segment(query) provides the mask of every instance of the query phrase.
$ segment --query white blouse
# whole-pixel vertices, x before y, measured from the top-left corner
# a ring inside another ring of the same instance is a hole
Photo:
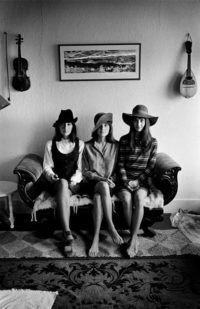
[[[55,174],[53,170],[54,166],[54,164],[52,156],[52,140],[48,140],[45,146],[45,147],[43,164],[44,174],[49,181],[51,180],[51,176]],[[71,178],[71,182],[73,182],[73,184],[79,183],[82,179],[82,155],[84,147],[84,142],[81,140],[79,140],[79,156],[77,164],[77,169],[75,173]],[[73,151],[75,146],[75,143],[71,142],[66,143],[64,139],[60,140],[62,141],[56,141],[56,145],[58,150],[63,154],[67,154]]]

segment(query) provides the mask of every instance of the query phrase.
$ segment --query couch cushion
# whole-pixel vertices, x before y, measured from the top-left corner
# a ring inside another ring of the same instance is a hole
[[[37,211],[51,208],[55,209],[56,207],[56,202],[55,198],[45,191],[43,191],[38,197],[35,201],[34,204],[32,212],[32,221],[37,221]],[[150,209],[157,208],[163,208],[164,206],[164,200],[163,195],[161,191],[157,190],[157,191],[152,192],[146,197],[144,206]],[[87,195],[71,195],[70,200],[70,206],[74,208],[73,209],[74,213],[77,213],[79,207],[87,205],[91,205],[93,204],[93,200]],[[114,195],[112,197],[112,201],[113,207],[114,209],[115,203],[115,202],[119,202],[118,196]]]

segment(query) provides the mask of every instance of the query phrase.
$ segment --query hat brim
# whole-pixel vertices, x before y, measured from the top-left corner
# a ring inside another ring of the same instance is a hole
[[[96,130],[98,130],[100,126],[104,123],[111,122],[112,124],[113,118],[113,114],[111,113],[107,113],[103,115],[98,119],[98,120],[92,131],[93,134]]]
[[[133,122],[133,118],[137,118],[135,117],[149,119],[150,125],[151,126],[155,124],[157,121],[158,119],[159,118],[151,115],[143,114],[131,114],[123,113],[122,116],[123,120],[126,124],[130,126]]]
[[[57,127],[57,126],[62,124],[63,123],[68,123],[66,122],[72,123],[76,123],[78,119],[78,117],[75,117],[75,118],[68,121],[65,121],[65,122],[57,120],[53,125],[53,127]]]

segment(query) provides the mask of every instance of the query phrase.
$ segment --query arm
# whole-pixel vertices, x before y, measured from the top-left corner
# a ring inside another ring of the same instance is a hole
[[[146,178],[150,183],[151,179],[152,175],[155,165],[156,161],[157,149],[158,145],[157,144],[157,140],[153,138],[152,147],[149,158],[146,169],[144,171],[138,178],[139,182],[142,181],[144,181]]]
[[[126,144],[126,139],[125,141],[122,137],[119,142],[119,146],[118,159],[118,163],[117,165],[119,178],[120,182],[125,184],[127,181],[127,176],[125,166],[125,156],[126,146],[125,148]]]
[[[94,149],[93,151],[91,151],[90,146],[90,144],[86,144],[84,150],[83,149],[82,162],[82,172],[83,176],[86,181],[95,181],[97,182],[103,180],[101,181],[105,181],[107,179],[99,175],[97,171],[93,170],[92,166],[94,161],[95,159],[96,161],[96,157],[94,153]]]
[[[54,167],[54,163],[53,161],[51,147],[52,149],[52,140],[51,140],[46,143],[45,148],[44,154],[43,165],[44,176],[45,176],[47,180],[51,182],[57,180],[58,178],[58,176],[54,173],[53,169]]]
[[[80,140],[79,141],[79,156],[77,164],[77,169],[73,176],[72,174],[71,181],[71,183],[74,184],[80,183],[82,179],[82,158],[84,147],[84,142]]]

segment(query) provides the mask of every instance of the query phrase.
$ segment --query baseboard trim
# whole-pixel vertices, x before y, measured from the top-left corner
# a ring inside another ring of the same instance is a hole
[[[196,211],[200,212],[200,199],[174,199],[172,202],[165,206],[164,207],[164,212],[167,213],[174,213],[178,211],[180,209],[191,211]]]

